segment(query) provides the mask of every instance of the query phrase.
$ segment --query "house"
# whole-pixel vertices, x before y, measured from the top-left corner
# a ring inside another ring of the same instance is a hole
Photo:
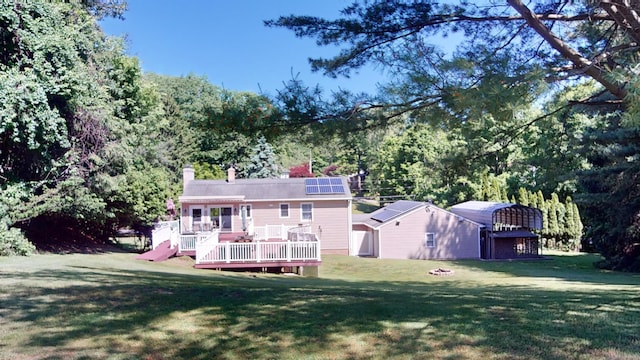
[[[316,236],[319,241],[322,253],[348,254],[351,231],[351,207],[352,197],[346,177],[298,178],[252,179],[236,179],[234,168],[228,169],[227,180],[195,180],[194,168],[186,167],[183,171],[183,194],[179,197],[181,216],[180,232],[184,234],[215,230],[219,231],[221,238],[232,235],[263,239],[271,237],[263,232],[266,226],[286,228],[304,227]]]
[[[189,166],[183,169],[183,194],[179,197],[180,207],[180,220],[157,223],[152,235],[152,250],[137,256],[139,260],[162,261],[176,255],[195,256],[195,268],[212,268],[216,269],[235,268],[259,268],[265,271],[287,271],[317,277],[322,253],[348,254],[351,231],[351,195],[346,177],[258,179],[235,179],[235,169],[229,169],[226,180],[196,180],[194,170]]]
[[[531,231],[542,229],[542,212],[538,209],[521,205],[509,203],[478,201],[468,201],[451,207],[450,212],[484,225],[480,240],[481,257],[487,259],[504,259],[540,257],[538,236]]]
[[[394,259],[479,259],[481,255],[480,238],[484,225],[440,208],[430,203],[402,200],[390,204],[369,214],[354,215],[353,222],[352,247],[351,253],[355,255]]]
[[[355,255],[399,259],[499,259],[532,258],[539,256],[539,245],[538,236],[531,231],[543,228],[541,210],[516,204],[479,201],[470,201],[455,205],[448,211],[429,203],[401,200],[390,204],[369,214],[357,215],[353,216],[351,254]]]

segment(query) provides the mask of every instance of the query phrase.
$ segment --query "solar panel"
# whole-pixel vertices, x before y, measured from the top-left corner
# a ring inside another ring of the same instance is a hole
[[[306,194],[345,194],[345,187],[343,186],[342,179],[338,178],[327,178],[313,178],[305,179]]]
[[[396,216],[401,214],[402,213],[391,209],[383,208],[383,210],[376,214],[372,216],[371,215],[371,219],[378,220],[376,221],[384,222]]]
[[[397,202],[390,204],[385,207],[378,213],[371,216],[371,219],[378,220],[376,221],[384,222],[396,216],[400,215],[423,205],[423,203],[412,201],[399,200]]]

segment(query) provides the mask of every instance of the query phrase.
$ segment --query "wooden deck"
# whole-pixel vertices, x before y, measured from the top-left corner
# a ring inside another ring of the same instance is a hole
[[[196,258],[195,268],[221,269],[271,269],[289,269],[289,271],[301,273],[304,268],[317,274],[318,267],[321,263],[320,250],[320,243],[316,236],[304,228],[288,228],[284,226],[265,226],[251,236],[247,236],[245,232],[220,232],[216,231],[186,234],[181,234],[177,231],[178,227],[174,224],[168,224],[154,230],[153,241],[154,249],[159,246],[164,252],[172,248],[176,256],[190,256]],[[165,248],[170,241],[169,249]]]
[[[243,242],[239,239],[237,240],[214,243],[202,242],[196,244],[196,268],[230,268],[304,266],[317,266],[321,263],[320,254],[320,243],[316,241],[286,241],[288,240]]]
[[[315,266],[321,266],[321,260],[308,260],[306,261],[284,261],[262,262],[248,261],[244,262],[222,263],[203,263],[194,265],[195,268],[206,269],[263,269],[263,271],[267,273],[267,269],[276,268],[310,267]]]

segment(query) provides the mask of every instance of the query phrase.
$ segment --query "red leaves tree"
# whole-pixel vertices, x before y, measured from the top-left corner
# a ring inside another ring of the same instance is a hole
[[[304,163],[299,165],[294,166],[289,169],[289,177],[292,178],[311,177],[315,176],[309,171],[309,165],[308,163]]]

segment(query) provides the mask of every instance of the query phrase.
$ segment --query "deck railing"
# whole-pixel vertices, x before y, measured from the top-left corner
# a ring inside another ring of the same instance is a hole
[[[152,232],[152,249],[155,249],[161,243],[167,240],[170,240],[172,248],[176,246],[178,241],[179,235],[179,221],[165,221],[156,223]]]
[[[194,243],[196,256],[196,264],[204,264],[252,262],[256,263],[267,262],[289,262],[294,261],[321,260],[320,249],[320,243],[315,235],[311,231],[311,226],[290,227],[283,225],[267,225],[262,227],[256,227],[252,242],[218,242],[218,237],[203,239]],[[282,241],[264,241],[267,239],[282,239]]]
[[[179,236],[180,240],[178,250],[179,253],[186,252],[190,252],[197,251],[198,244],[203,243],[218,243],[219,237],[219,232],[218,230],[206,233],[188,234],[183,234]]]
[[[294,227],[290,226],[284,225],[267,225],[265,226],[254,226],[253,231],[254,229],[254,239],[257,240],[280,239],[284,240],[287,239],[288,230]]]
[[[320,243],[317,241],[260,241],[248,243],[236,243],[232,242],[216,243],[212,241],[203,241],[196,244],[196,264],[203,264],[251,262],[284,262],[314,260],[320,261]]]
[[[316,241],[318,240],[315,234],[311,230],[311,225],[301,225],[303,226],[292,227],[287,230],[287,239],[291,241]]]

